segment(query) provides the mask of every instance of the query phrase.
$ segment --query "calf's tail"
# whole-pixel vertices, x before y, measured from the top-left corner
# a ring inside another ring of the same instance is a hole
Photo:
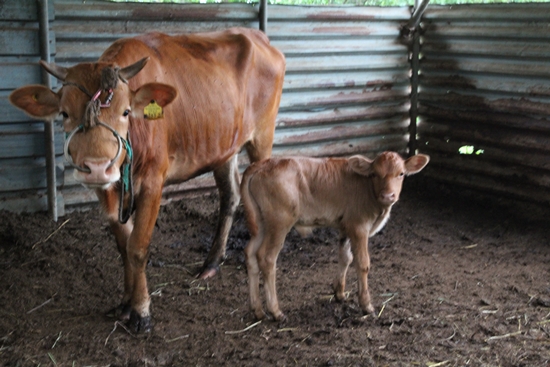
[[[250,183],[254,176],[257,170],[259,169],[258,164],[252,163],[245,171],[242,179],[240,188],[241,194],[241,198],[243,205],[248,228],[250,232],[251,237],[255,237],[258,235],[260,228],[260,209],[257,204],[250,190]]]

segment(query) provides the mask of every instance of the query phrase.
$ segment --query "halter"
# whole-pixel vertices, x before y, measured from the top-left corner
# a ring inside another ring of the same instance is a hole
[[[119,222],[124,225],[128,220],[132,212],[134,203],[134,195],[132,177],[131,173],[133,158],[133,152],[128,132],[126,140],[113,128],[107,124],[99,120],[100,108],[109,108],[113,97],[117,79],[113,82],[109,82],[113,86],[100,87],[93,96],[85,87],[73,82],[67,82],[63,84],[74,86],[90,97],[90,101],[86,104],[85,117],[85,121],[66,135],[66,140],[64,146],[64,156],[69,165],[79,171],[88,173],[92,172],[89,168],[76,165],[69,154],[69,144],[74,135],[80,131],[90,127],[101,126],[111,131],[117,140],[118,146],[116,155],[110,162],[106,169],[112,167],[119,158],[123,147],[127,152],[125,161],[120,170],[121,174],[120,185]],[[128,209],[124,212],[124,196],[128,191],[130,195]],[[103,91],[108,93],[106,100],[102,103],[99,97]],[[102,85],[105,86],[105,71],[107,68],[102,72]],[[113,73],[117,76],[118,70],[109,69]]]

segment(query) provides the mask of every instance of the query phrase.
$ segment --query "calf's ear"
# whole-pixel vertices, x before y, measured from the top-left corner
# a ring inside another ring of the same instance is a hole
[[[355,172],[359,174],[364,176],[368,176],[372,173],[371,168],[372,161],[364,157],[359,155],[354,155],[356,156],[353,156],[348,159],[351,169]]]
[[[40,85],[30,85],[16,89],[10,94],[9,99],[12,104],[23,111],[28,115],[36,119],[53,120],[59,113],[59,96],[47,87]]]
[[[177,95],[176,89],[171,86],[165,84],[157,83],[149,83],[142,86],[135,92],[133,100],[133,104],[134,108],[138,109],[142,109],[146,106],[152,101],[155,101],[159,106],[163,107],[167,105],[174,100]]]
[[[418,154],[409,158],[405,161],[405,167],[407,175],[411,175],[420,172],[428,163],[430,159],[431,158],[427,155],[422,154]]]

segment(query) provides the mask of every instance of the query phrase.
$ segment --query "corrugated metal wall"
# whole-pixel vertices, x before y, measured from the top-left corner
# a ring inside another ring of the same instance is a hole
[[[446,7],[430,6],[423,17],[420,71],[419,104],[419,149],[431,155],[432,161],[426,173],[440,179],[503,194],[550,202],[550,4],[494,4]],[[473,154],[460,154],[459,149],[464,146],[473,146]]]
[[[160,4],[116,3],[105,1],[93,1],[55,0],[55,13],[56,19],[52,29],[55,31],[57,48],[56,62],[68,66],[81,62],[95,61],[110,44],[119,38],[134,36],[149,31],[158,31],[173,34],[212,31],[224,29],[234,26],[258,28],[258,11],[253,5],[245,4]],[[69,211],[95,204],[97,199],[94,193],[74,181],[72,168],[66,167],[62,195],[65,209]],[[165,189],[165,200],[171,200],[179,197],[182,193],[203,188],[208,188],[214,185],[211,175],[205,175],[179,185],[173,185]]]
[[[424,173],[439,179],[505,194],[550,202],[550,65],[547,61],[550,53],[550,4],[494,4],[490,5],[430,6],[424,16],[422,25],[418,121],[418,150],[432,155],[431,167]],[[371,155],[385,149],[407,152],[410,94],[408,51],[399,38],[400,26],[410,18],[409,8],[269,6],[267,32],[273,44],[284,52],[287,58],[287,71],[274,145],[274,154],[341,155],[360,153]],[[0,106],[5,111],[0,118],[0,210],[46,210],[43,128],[41,123],[33,122],[9,105],[7,97],[16,86],[40,82],[35,0],[0,3]],[[236,4],[151,5],[94,1],[54,0],[52,10],[52,47],[57,62],[65,65],[94,60],[116,39],[152,30],[172,33],[216,30],[232,26],[259,27],[258,5]],[[60,156],[63,137],[58,135],[56,148],[60,190],[60,213],[95,202],[94,194],[74,183],[70,169],[64,172]],[[165,189],[165,198],[169,200],[189,191],[211,186],[213,181],[208,176]],[[460,154],[460,147],[472,147],[473,154]]]
[[[409,8],[380,8],[370,7],[354,8],[270,6],[268,12],[269,17],[267,32],[273,44],[286,54],[287,66],[283,94],[277,124],[277,131],[274,143],[274,154],[294,154],[320,156],[361,153],[370,155],[388,149],[405,152],[408,142],[410,75],[407,48],[399,42],[399,26],[410,18]]]
[[[405,152],[408,140],[407,134],[409,101],[409,67],[406,47],[399,43],[399,25],[410,18],[409,8],[337,8],[270,6],[267,32],[273,44],[284,52],[287,58],[287,72],[274,145],[274,154],[341,155],[356,153],[372,154],[387,149]],[[95,60],[114,40],[151,30],[173,33],[206,31],[222,29],[232,26],[259,28],[258,5],[236,4],[159,4],[111,3],[102,1],[82,2],[57,0],[55,4],[56,19],[54,26],[57,47],[56,62],[66,65]],[[71,169],[66,169],[62,194],[66,210],[95,202],[95,195],[74,182]],[[165,200],[181,197],[181,193],[213,186],[213,179],[208,174],[179,185],[173,185],[165,189]],[[240,163],[247,164],[244,154]]]
[[[22,0],[18,1],[0,1],[0,112],[0,181],[0,209],[15,211],[26,211],[47,210],[45,156],[44,127],[43,123],[32,120],[9,104],[8,97],[13,90],[23,85],[42,83],[41,74],[38,62],[40,58],[38,10],[37,0]],[[58,176],[62,177],[63,164],[61,158],[63,139],[60,135],[56,145]],[[53,6],[49,6],[50,20],[54,15]],[[51,52],[55,54],[55,42],[51,43]]]

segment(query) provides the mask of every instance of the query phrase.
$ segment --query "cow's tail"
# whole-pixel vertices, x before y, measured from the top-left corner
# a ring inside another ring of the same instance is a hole
[[[262,229],[261,216],[261,211],[250,190],[250,183],[259,168],[259,164],[252,163],[245,171],[241,183],[241,198],[243,205],[248,228],[250,232],[251,238],[254,238],[261,234]]]

